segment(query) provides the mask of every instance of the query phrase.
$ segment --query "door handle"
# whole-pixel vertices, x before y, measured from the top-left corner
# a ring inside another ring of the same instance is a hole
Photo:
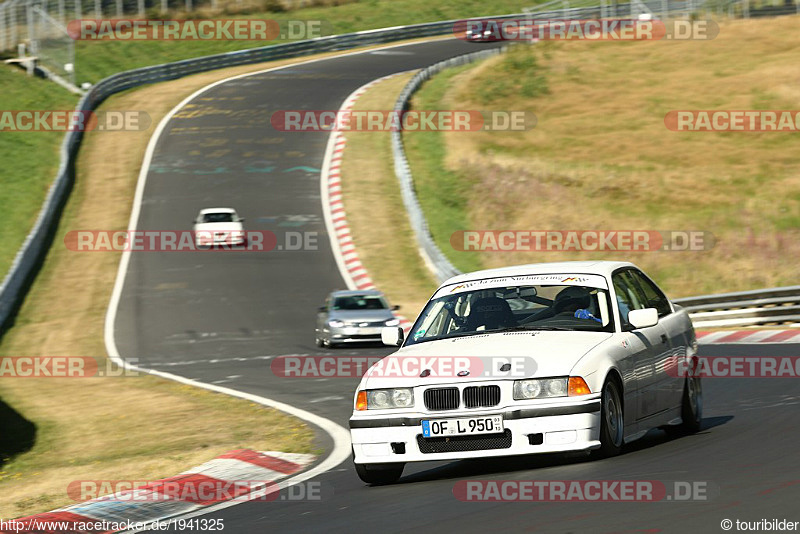
[[[666,344],[668,343],[668,339],[666,335],[664,334],[661,335],[661,340],[662,344]]]

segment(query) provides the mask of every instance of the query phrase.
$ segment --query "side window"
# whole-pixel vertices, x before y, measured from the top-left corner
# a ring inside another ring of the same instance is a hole
[[[647,307],[657,308],[659,317],[663,317],[671,313],[671,306],[666,296],[648,279],[644,275],[638,271],[629,271],[631,276],[637,283],[646,300]]]
[[[630,329],[630,324],[628,321],[628,311],[636,309],[641,309],[646,307],[641,296],[634,288],[631,283],[627,270],[613,275],[612,281],[615,291],[623,330]]]

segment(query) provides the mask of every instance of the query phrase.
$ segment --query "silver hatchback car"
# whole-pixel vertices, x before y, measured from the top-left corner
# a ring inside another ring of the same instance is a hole
[[[327,298],[325,304],[318,309],[316,328],[316,344],[320,347],[334,347],[340,344],[359,342],[381,342],[381,328],[388,326],[399,326],[399,320],[394,316],[393,311],[399,309],[399,306],[390,307],[385,297],[379,290],[345,290],[332,292]]]

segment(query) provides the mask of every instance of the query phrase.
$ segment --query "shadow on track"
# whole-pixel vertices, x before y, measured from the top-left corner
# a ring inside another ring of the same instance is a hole
[[[36,435],[36,425],[25,418],[6,403],[0,400],[0,468],[16,455],[29,451],[35,443]]]

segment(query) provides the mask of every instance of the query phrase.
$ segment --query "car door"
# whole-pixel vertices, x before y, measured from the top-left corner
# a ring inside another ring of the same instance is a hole
[[[636,408],[636,420],[641,420],[656,414],[663,409],[658,402],[658,392],[660,377],[656,372],[656,365],[660,358],[662,352],[668,352],[669,347],[666,333],[662,325],[658,324],[651,327],[636,329],[627,321],[627,311],[646,308],[647,302],[636,282],[631,276],[629,268],[615,272],[612,279],[620,315],[621,331],[630,333],[629,342],[634,352],[633,364],[635,381],[637,385],[634,404]]]
[[[664,330],[667,340],[667,346],[657,354],[657,359],[655,363],[655,371],[658,382],[656,386],[656,400],[663,409],[668,409],[680,405],[682,397],[684,381],[678,374],[670,370],[679,357],[685,356],[687,348],[687,341],[684,330],[685,326],[678,314],[674,313],[672,305],[665,295],[656,284],[640,271],[633,269],[629,271],[631,278],[635,280],[645,299],[648,307],[655,308],[658,312],[659,324]]]

